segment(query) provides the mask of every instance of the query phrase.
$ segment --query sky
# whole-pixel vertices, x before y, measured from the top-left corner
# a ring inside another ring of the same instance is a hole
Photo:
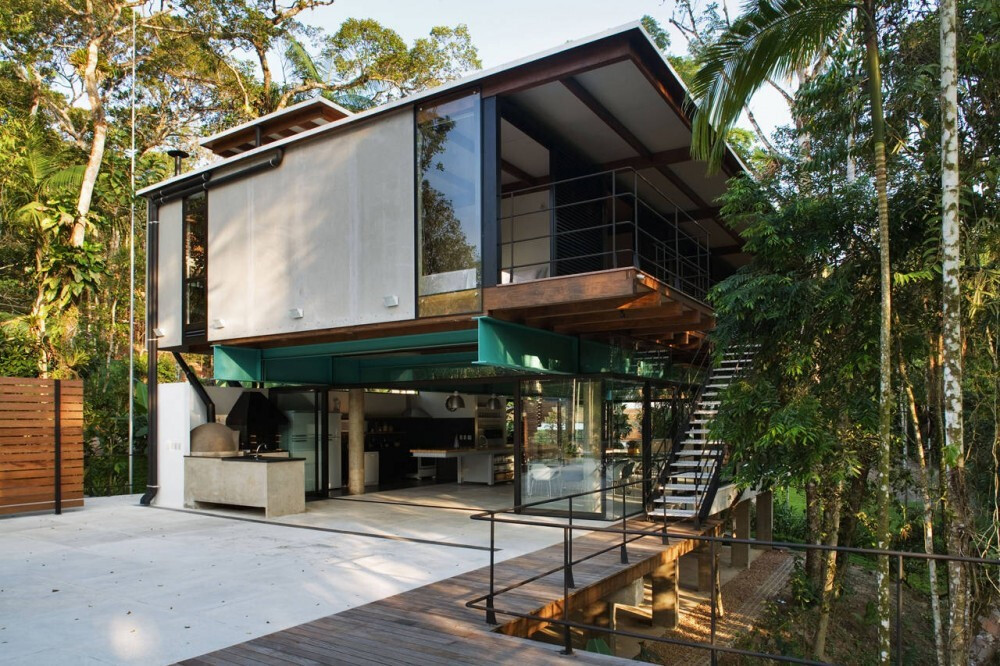
[[[668,23],[673,7],[671,0],[337,0],[333,5],[317,9],[302,18],[305,23],[318,26],[332,34],[346,18],[371,18],[396,31],[409,43],[419,37],[426,36],[434,25],[466,24],[485,68],[493,67],[640,19],[645,13],[653,16],[671,33],[672,50],[682,54],[686,48],[684,40]],[[758,121],[769,135],[776,127],[789,123],[788,108],[775,91],[763,90],[752,100],[751,107]],[[732,7],[736,0],[727,0]],[[749,128],[744,119],[740,124]]]

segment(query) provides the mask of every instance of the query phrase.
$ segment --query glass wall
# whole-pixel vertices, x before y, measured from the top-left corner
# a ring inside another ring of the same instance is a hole
[[[420,107],[416,111],[417,141],[418,317],[481,311],[482,166],[481,153],[480,97],[478,92]]]
[[[606,518],[620,518],[624,509],[628,516],[642,511],[644,497],[642,480],[645,473],[645,457],[643,453],[643,407],[642,384],[628,381],[609,380],[604,383],[605,435],[606,445],[604,463],[606,483],[608,490],[608,507],[606,513]]]
[[[183,332],[185,337],[199,337],[205,335],[207,322],[207,230],[208,218],[207,192],[201,192],[187,197],[183,200],[184,242],[183,304]]]
[[[533,510],[564,511],[568,509],[568,501],[557,499],[569,494],[598,491],[602,488],[602,408],[600,380],[559,380],[531,381],[522,383],[523,471],[521,478],[522,503],[545,502]],[[604,511],[602,493],[594,492],[573,500],[574,512],[600,514]]]

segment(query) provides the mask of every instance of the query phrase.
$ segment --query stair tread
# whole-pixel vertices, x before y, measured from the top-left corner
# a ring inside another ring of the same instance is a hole
[[[653,519],[662,518],[665,516],[672,518],[682,518],[693,517],[696,515],[696,511],[692,509],[664,509],[664,510],[648,512],[648,516]]]
[[[653,503],[658,505],[669,504],[695,504],[698,502],[698,498],[693,495],[684,496],[676,495],[668,495],[655,498]]]

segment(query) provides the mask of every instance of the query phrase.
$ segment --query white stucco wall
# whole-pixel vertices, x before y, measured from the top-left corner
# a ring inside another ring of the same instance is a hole
[[[180,200],[164,204],[159,210],[159,259],[158,282],[158,317],[156,326],[164,331],[164,335],[158,342],[162,348],[181,344],[182,326],[182,205]]]
[[[351,130],[289,148],[280,167],[209,190],[208,312],[210,341],[294,332],[414,318],[414,126],[412,112],[406,109]],[[385,296],[398,298],[398,306],[386,307]],[[302,318],[290,316],[291,309],[302,309]]]

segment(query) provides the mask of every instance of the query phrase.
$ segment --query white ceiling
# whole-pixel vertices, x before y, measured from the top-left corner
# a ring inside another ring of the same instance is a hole
[[[575,75],[575,80],[651,153],[690,147],[691,134],[686,124],[656,90],[630,59]],[[514,104],[544,127],[553,131],[597,165],[640,157],[640,153],[558,80],[510,95]],[[666,216],[673,217],[675,206],[687,211],[707,206],[719,206],[718,197],[725,192],[727,176],[724,172],[706,176],[706,163],[690,160],[664,166],[694,192],[698,201],[686,195],[656,168],[645,168],[638,173],[649,182],[640,184],[640,196]],[[501,127],[501,155],[504,160],[534,177],[548,176],[548,150],[505,120]],[[689,231],[702,236],[707,232],[712,247],[733,246],[734,238],[715,220],[703,219],[696,223],[684,223]],[[722,258],[734,265],[745,263],[747,255],[730,255]],[[502,177],[502,184],[516,183],[519,178],[505,173]]]

